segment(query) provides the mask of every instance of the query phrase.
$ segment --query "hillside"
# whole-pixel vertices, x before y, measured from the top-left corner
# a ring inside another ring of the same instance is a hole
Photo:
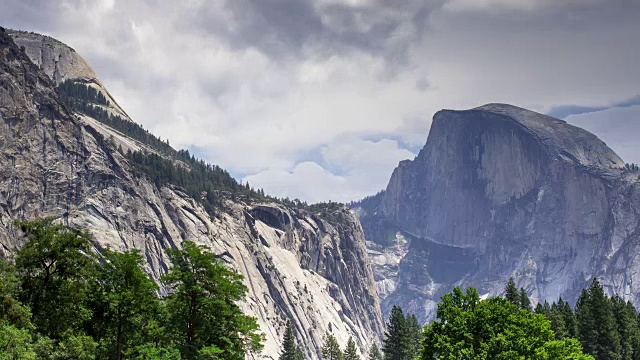
[[[92,232],[94,249],[111,248],[116,250],[139,249],[146,260],[146,271],[155,279],[168,270],[166,249],[178,247],[185,239],[209,246],[223,259],[244,276],[249,292],[248,300],[242,307],[257,318],[266,338],[266,346],[259,358],[276,358],[287,319],[292,321],[297,340],[307,346],[309,357],[317,359],[323,333],[329,330],[344,342],[352,335],[364,350],[382,333],[383,323],[360,224],[351,212],[335,204],[312,206],[302,209],[240,185],[224,170],[196,159],[186,152],[175,150],[132,122],[111,96],[85,61],[68,46],[47,37],[1,29],[0,37],[0,141],[3,145],[0,160],[3,170],[0,179],[0,243],[3,256],[9,256],[18,246],[12,220],[51,216],[71,226],[85,228]]]

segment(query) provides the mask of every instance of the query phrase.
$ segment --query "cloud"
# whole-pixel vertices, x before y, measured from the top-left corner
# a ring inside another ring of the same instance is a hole
[[[87,58],[115,98],[132,118],[176,147],[194,149],[208,161],[228,169],[234,175],[265,187],[266,192],[312,201],[316,199],[350,200],[383,189],[396,161],[410,157],[424,145],[434,112],[443,108],[469,108],[491,102],[505,102],[549,113],[567,104],[591,110],[637,96],[640,80],[639,3],[620,0],[515,1],[417,0],[212,0],[167,1],[5,0],[0,23],[8,27],[42,32],[64,41]]]
[[[362,198],[378,191],[386,186],[392,171],[399,161],[415,157],[413,153],[398,146],[398,142],[390,140],[372,141],[354,139],[340,139],[334,143],[324,146],[319,150],[319,154],[314,161],[305,161],[295,165],[291,170],[282,170],[272,169],[248,176],[243,180],[248,182],[254,187],[270,189],[274,195],[295,197],[313,202],[328,200],[346,202]]]
[[[609,105],[605,106],[590,106],[568,105],[564,105],[553,108],[546,114],[558,118],[563,119],[571,115],[577,115],[598,112],[611,108],[622,107],[629,107],[637,105],[640,105],[640,95]]]
[[[565,120],[570,123],[583,128],[595,134],[606,143],[626,162],[640,164],[640,104],[634,104],[636,105],[612,107],[596,111],[587,112],[568,116]]]

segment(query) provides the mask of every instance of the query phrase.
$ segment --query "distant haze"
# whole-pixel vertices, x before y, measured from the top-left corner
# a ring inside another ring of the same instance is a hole
[[[401,159],[413,158],[424,144],[433,114],[441,108],[465,109],[492,102],[503,102],[557,115],[602,137],[625,161],[640,163],[638,134],[640,111],[640,40],[640,2],[632,0],[397,0],[312,0],[128,1],[116,0],[86,1],[4,0],[0,14],[1,26],[49,34],[70,45],[89,61],[112,94],[133,119],[178,148],[186,148],[268,193],[311,201],[329,200],[348,201],[372,194],[385,187],[393,169]]]

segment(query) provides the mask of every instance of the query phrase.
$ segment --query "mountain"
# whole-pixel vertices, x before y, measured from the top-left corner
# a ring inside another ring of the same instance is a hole
[[[617,293],[640,306],[640,288],[637,279],[640,261],[636,254],[640,254],[640,183],[637,168],[627,166],[615,153],[593,134],[554,118],[506,104],[490,104],[465,111],[443,110],[435,114],[426,145],[413,160],[404,161],[395,169],[385,190],[353,205],[362,223],[369,245],[383,310],[387,314],[393,304],[398,304],[424,321],[433,317],[439,296],[457,286],[474,286],[485,296],[500,295],[509,277],[513,277],[519,287],[524,287],[534,302],[561,298],[573,302],[594,277],[598,278],[610,294]]]
[[[146,260],[145,269],[155,280],[169,268],[165,249],[177,247],[186,239],[210,246],[216,254],[241,274],[248,289],[248,299],[242,306],[245,311],[257,317],[266,341],[265,350],[255,358],[277,358],[286,323],[290,318],[298,342],[305,345],[308,358],[318,358],[324,332],[331,331],[344,346],[351,335],[364,350],[381,335],[384,326],[361,227],[355,215],[340,204],[297,205],[270,197],[239,184],[224,170],[198,160],[185,151],[176,151],[132,121],[111,96],[90,66],[71,48],[58,41],[42,35],[0,29],[0,233],[0,256],[10,256],[19,245],[12,221],[16,219],[51,216],[71,226],[85,228],[92,232],[95,250],[106,248],[118,250],[137,248]]]

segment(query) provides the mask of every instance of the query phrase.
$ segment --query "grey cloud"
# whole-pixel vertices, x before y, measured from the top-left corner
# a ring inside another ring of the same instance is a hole
[[[62,10],[61,2],[55,1],[23,0],[4,0],[2,6],[2,14],[0,18],[3,22],[2,26],[13,28],[19,30],[24,30],[42,32],[49,32],[56,27],[61,19],[57,16]]]
[[[618,102],[612,104],[607,106],[590,106],[570,105],[566,105],[555,107],[548,112],[547,114],[554,117],[562,119],[572,115],[579,115],[591,113],[598,112],[612,108],[617,108],[631,107],[636,105],[640,105],[640,95]]]
[[[287,59],[309,56],[309,51],[313,51],[313,56],[330,56],[334,54],[342,54],[357,50],[383,58],[391,69],[408,64],[408,48],[420,39],[425,30],[429,14],[441,6],[442,1],[418,1],[414,0],[392,1],[376,1],[371,4],[356,6],[335,3],[324,5],[310,1],[288,0],[233,0],[227,2],[225,10],[230,11],[232,24],[225,24],[211,20],[220,17],[220,9],[213,5],[205,3],[202,8],[192,9],[189,18],[184,20],[182,26],[190,27],[197,32],[205,30],[233,48],[255,47],[275,59]]]

